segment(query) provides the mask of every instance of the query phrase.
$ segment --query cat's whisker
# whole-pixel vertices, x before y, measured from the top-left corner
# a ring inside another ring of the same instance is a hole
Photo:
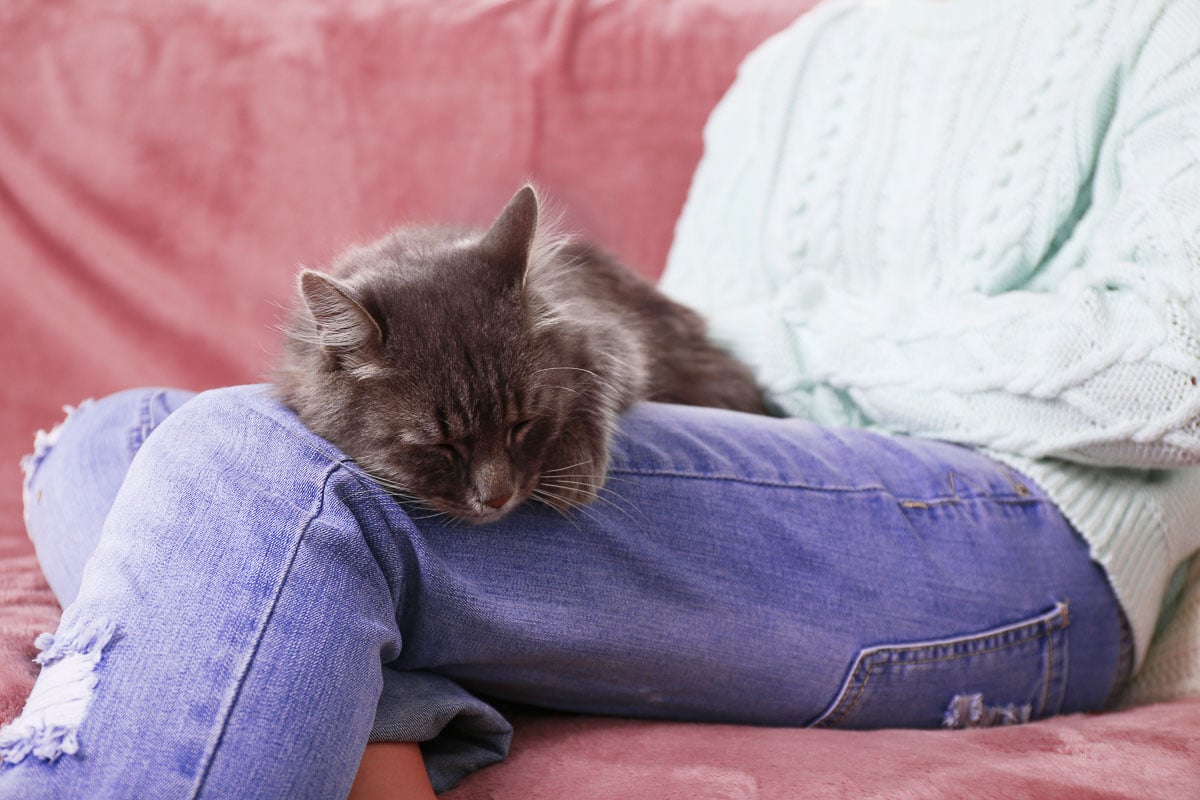
[[[406,493],[400,490],[398,487],[386,484],[378,484],[380,488],[385,490],[394,497],[401,500],[416,502],[420,501],[421,498]]]
[[[594,480],[595,476],[591,473],[572,473],[563,475],[556,475],[555,478],[564,478],[585,479]],[[623,478],[615,475],[610,472],[605,475],[605,482],[614,481],[631,484],[636,484],[640,482],[627,478]]]
[[[596,511],[588,506],[584,505],[577,508],[577,512],[581,515],[585,517],[594,524],[599,525],[601,520],[596,515]]]
[[[578,533],[582,531],[576,519],[564,509],[555,504],[556,496],[535,490],[531,496],[554,511],[567,522],[569,522]],[[558,502],[566,502],[561,500]]]
[[[388,489],[393,491],[393,493],[412,499],[414,496],[409,493],[408,487],[402,485],[395,481],[374,474],[368,473],[368,478],[375,483]]]
[[[435,511],[431,513],[420,515],[409,515],[410,520],[415,521],[421,521],[433,519],[441,517],[446,518],[451,517],[450,513],[443,511]]]
[[[380,493],[378,490],[367,487],[346,494],[346,498],[373,497],[378,497]],[[387,494],[385,490],[384,494]]]
[[[396,499],[407,502],[420,502],[420,498],[401,492],[397,488],[383,484],[378,484],[377,488],[381,489]]]
[[[383,481],[375,481],[380,488],[388,489],[390,493],[407,500],[411,500],[415,499],[412,494],[407,494],[402,487],[396,485],[396,483],[387,483]]]
[[[592,473],[567,473],[565,474],[550,475],[549,477],[555,480],[560,480],[567,479],[579,481],[592,485],[599,483],[606,483],[610,481],[614,481],[634,485],[637,481],[621,478],[617,478],[608,474],[602,482],[596,480],[596,476]]]
[[[549,490],[534,490],[542,497],[552,501],[555,503],[567,506],[574,509],[582,509],[586,504],[580,501],[571,499],[562,494]]]
[[[639,520],[630,513],[624,508],[608,499],[601,496],[597,496],[596,501],[605,503],[624,515],[629,520],[636,525],[639,524]]]
[[[580,492],[581,490],[576,486],[561,485],[552,483],[544,483],[548,490],[563,493],[569,493]],[[586,505],[586,501],[575,501],[574,500],[570,501],[576,503],[579,505]]]
[[[609,473],[605,476],[605,482],[613,481],[626,484],[636,485],[640,482],[627,478],[623,478]]]
[[[610,488],[603,486],[596,487],[590,482],[583,481],[563,480],[555,478],[554,480],[541,482],[544,485],[564,491],[578,491],[575,487],[582,486],[588,488],[595,488],[596,494],[595,499],[611,506],[627,516],[633,522],[639,522],[630,514],[630,510],[637,513],[643,521],[649,521],[648,517],[633,503]]]
[[[602,486],[596,498],[609,504],[626,514],[633,522],[638,523],[629,512],[630,510],[636,513],[642,522],[649,523],[649,517],[634,503],[610,490]],[[605,493],[612,496],[606,498]]]
[[[606,481],[599,486],[595,486],[594,476],[581,474],[553,475],[542,473],[542,478],[539,482],[539,486],[557,486],[562,489],[577,486],[592,487],[597,492],[606,492],[620,499],[624,499],[616,490],[605,485],[608,481],[619,480],[629,484],[637,482],[624,479],[614,479],[611,475],[607,477]]]
[[[417,502],[420,498],[401,493],[390,487],[371,481],[369,486],[366,482],[360,483],[362,488],[356,495],[375,494],[382,490],[395,499],[410,502]]]
[[[418,501],[401,498],[397,498],[388,494],[388,497],[403,507],[408,505],[412,508],[402,508],[403,512],[411,519],[417,519],[425,517],[412,513],[415,511],[431,511],[433,510]],[[348,500],[352,499],[365,498],[379,500],[379,492],[368,489],[366,489],[346,494],[344,498]],[[434,512],[438,514],[443,514],[447,512]]]
[[[592,463],[590,459],[567,466],[548,470],[543,470],[541,474],[551,474],[564,471],[585,464]]]
[[[548,491],[536,489],[532,491],[530,496],[536,500],[546,505],[562,516],[566,518],[566,511],[557,505],[568,502]]]
[[[606,481],[614,481],[631,484],[637,484],[640,482],[638,481],[627,478],[625,478],[615,475],[610,471],[606,476]]]
[[[594,482],[554,477],[549,480],[544,480],[540,482],[546,485],[553,485],[562,488],[567,488],[570,486],[579,486],[592,488],[596,487]]]

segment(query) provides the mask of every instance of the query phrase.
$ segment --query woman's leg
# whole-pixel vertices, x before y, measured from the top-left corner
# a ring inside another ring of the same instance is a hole
[[[187,796],[345,793],[374,718],[374,739],[422,740],[435,784],[442,785],[504,751],[503,720],[457,686],[554,707],[609,713],[782,724],[925,725],[1003,722],[1101,705],[1122,668],[1119,609],[1086,548],[1044,496],[1000,465],[958,448],[710,410],[646,405],[627,415],[604,500],[566,519],[532,505],[489,527],[413,525],[402,509],[258,389],[244,387],[206,394],[172,416],[133,460],[76,603],[67,610],[39,684],[63,662],[91,664],[78,678],[90,703],[78,728],[80,753],[47,765],[32,758],[0,771],[1,780],[49,795],[83,787],[154,787]]]
[[[1103,571],[1089,558],[1087,546],[1039,489],[998,462],[961,447],[709,409],[643,404],[626,415],[614,453],[611,477],[600,501],[563,521],[545,507],[529,505],[495,526],[429,526],[421,529],[422,583],[417,612],[401,619],[407,642],[394,667],[435,671],[488,695],[571,710],[612,714],[771,724],[859,727],[969,725],[1016,721],[1103,706],[1129,664],[1121,614]]]
[[[380,663],[393,659],[401,646],[395,610],[412,562],[403,513],[343,464],[341,454],[317,438],[258,389],[244,387],[197,396],[171,415],[137,451],[112,505],[74,601],[66,608],[57,634],[40,640],[42,671],[23,715],[0,734],[0,749],[7,763],[0,770],[0,796],[336,797],[347,792],[366,743],[383,685]],[[76,473],[73,455],[91,457],[87,422],[123,404],[103,401],[74,415],[30,468],[31,522],[48,503],[68,500]],[[480,750],[504,748],[508,727],[502,719],[446,679],[413,674],[425,690],[409,716],[408,729],[436,723],[487,732]],[[71,562],[90,537],[84,533],[63,560]],[[54,581],[69,595],[72,583],[66,571]],[[100,430],[130,429],[124,419]],[[380,500],[393,518],[383,519]]]

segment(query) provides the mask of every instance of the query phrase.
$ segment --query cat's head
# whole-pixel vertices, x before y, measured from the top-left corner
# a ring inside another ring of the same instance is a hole
[[[335,266],[331,275],[305,270],[298,279],[303,304],[289,344],[291,355],[279,375],[283,397],[312,429],[334,442],[386,487],[433,510],[467,522],[482,523],[500,518],[534,493],[578,398],[587,393],[585,373],[563,365],[578,363],[577,345],[525,285],[531,259],[547,257],[554,245],[538,235],[538,200],[531,186],[518,191],[489,230],[482,234],[425,229],[401,230],[370,246],[351,249]]]

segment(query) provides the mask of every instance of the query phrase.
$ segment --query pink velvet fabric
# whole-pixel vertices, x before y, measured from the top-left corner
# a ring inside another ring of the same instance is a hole
[[[276,330],[299,263],[319,267],[348,242],[374,237],[401,220],[487,221],[522,180],[533,177],[565,209],[570,227],[603,244],[651,276],[660,271],[701,145],[701,125],[748,50],[811,6],[815,0],[405,0],[304,0],[283,4],[238,0],[184,0],[172,3],[12,0],[0,5],[0,320],[0,409],[0,722],[17,714],[34,676],[32,637],[54,626],[59,611],[36,567],[21,523],[19,457],[30,449],[34,429],[56,423],[62,405],[139,384],[200,388],[262,379],[280,344]],[[611,797],[1020,797],[1200,796],[1198,706],[1190,701],[1100,717],[1067,718],[1010,730],[951,734],[898,732],[852,734],[551,717],[520,722],[510,763],[475,775],[452,793],[454,798]]]
[[[853,731],[773,729],[553,716],[519,721],[510,760],[475,774],[443,796],[447,800],[628,800],[633,797],[654,800],[845,800],[849,799],[915,800],[1189,800],[1200,796],[1200,741],[1197,737],[1200,698],[1105,715],[1074,715],[1017,727],[960,731]]]

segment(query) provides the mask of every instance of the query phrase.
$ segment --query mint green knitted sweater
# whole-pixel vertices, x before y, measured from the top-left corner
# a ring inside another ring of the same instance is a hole
[[[1131,622],[1139,665],[1144,658],[1172,571],[1200,545],[1200,429],[1200,0],[829,0],[752,52],[705,128],[705,151],[680,220],[662,286],[668,294],[707,315],[713,338],[752,365],[770,397],[784,412],[830,425],[865,427],[981,447],[1036,480],[1062,508],[1106,570]]]

